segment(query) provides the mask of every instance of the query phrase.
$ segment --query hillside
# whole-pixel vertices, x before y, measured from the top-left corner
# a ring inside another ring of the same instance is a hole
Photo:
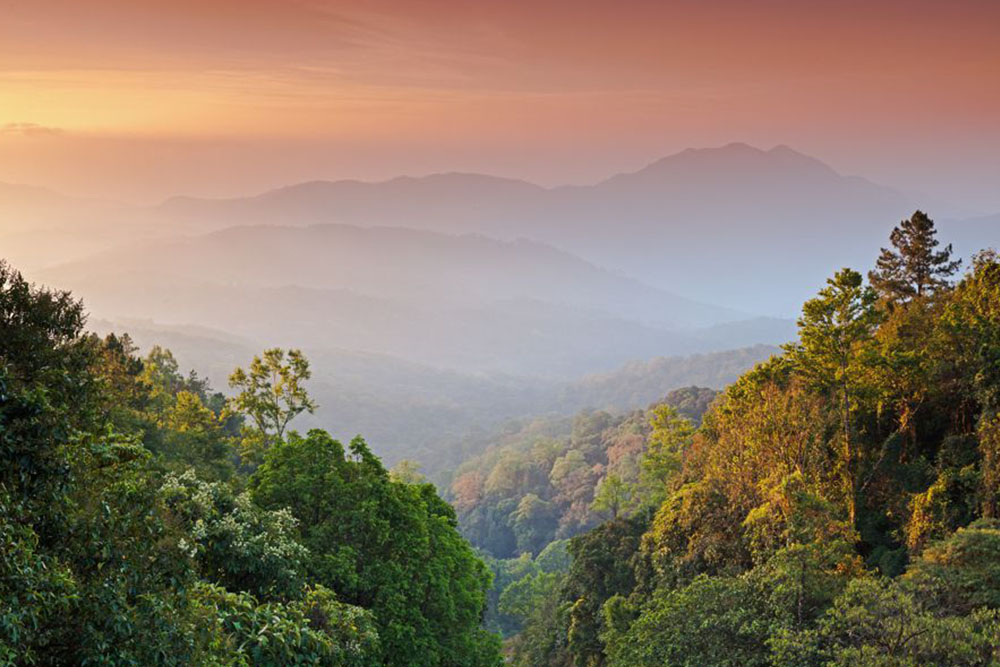
[[[404,458],[420,463],[426,473],[435,477],[492,444],[490,434],[507,421],[540,414],[570,415],[586,408],[600,408],[623,412],[642,407],[676,388],[698,383],[718,390],[772,351],[766,347],[632,363],[619,370],[602,375],[562,381],[497,374],[489,375],[461,373],[405,361],[396,357],[345,350],[304,346],[314,371],[310,389],[322,409],[315,415],[303,415],[294,424],[296,428],[321,427],[346,440],[363,432],[374,450],[391,465]],[[171,349],[183,370],[194,369],[218,389],[227,391],[227,380],[233,369],[244,364],[265,345],[221,331],[187,326],[169,326],[146,320],[126,320],[114,322],[95,318],[88,321],[88,328],[102,335],[127,332],[143,352],[157,345]]]
[[[570,406],[618,410],[632,409],[647,405],[662,398],[666,391],[689,385],[720,389],[731,383],[746,370],[780,352],[779,348],[766,345],[755,346],[710,354],[698,354],[685,357],[659,357],[644,361],[631,362],[620,368],[608,373],[589,375],[565,387],[560,399]]]
[[[592,372],[609,371],[633,359],[710,352],[788,339],[790,322],[754,319],[723,308],[695,302],[607,271],[550,246],[528,241],[500,241],[472,235],[459,236],[402,229],[325,225],[310,227],[240,227],[188,238],[127,246],[37,273],[44,283],[68,285],[99,318],[152,320],[163,324],[204,326],[252,340],[292,344],[315,350],[343,350],[390,357],[452,371],[568,379]]]
[[[712,400],[698,425],[682,420],[683,410],[706,403],[713,396],[689,387],[675,408],[665,404],[622,418],[595,411],[557,422],[536,421],[495,436],[495,445],[459,468],[450,489],[465,535],[497,556],[491,563],[498,585],[488,596],[491,625],[507,635],[510,664],[641,666],[676,665],[993,665],[1000,639],[1000,590],[993,575],[1000,550],[998,478],[1000,318],[1000,257],[984,251],[961,273],[926,215],[916,214],[895,230],[878,270],[866,277],[849,268],[839,270],[802,309],[797,341],[742,376]]]
[[[319,225],[302,228],[269,226],[237,227],[203,235],[118,248],[81,261],[49,269],[44,278],[67,285],[143,272],[147,281],[158,279],[180,285],[215,284],[273,288],[292,286],[329,290],[345,290],[380,298],[427,304],[452,303],[470,306],[496,300],[530,299],[603,311],[615,316],[681,328],[704,326],[747,318],[746,314],[693,301],[608,271],[552,246],[526,240],[500,241],[479,235],[454,235],[387,227],[362,228],[348,225]]]

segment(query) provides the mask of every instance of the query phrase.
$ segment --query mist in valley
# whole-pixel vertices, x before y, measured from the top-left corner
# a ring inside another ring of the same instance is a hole
[[[0,242],[6,258],[38,283],[68,290],[85,301],[93,331],[129,333],[143,351],[157,344],[171,349],[183,369],[194,369],[225,392],[230,371],[267,347],[302,348],[312,363],[312,388],[322,409],[295,422],[298,427],[321,426],[346,439],[363,432],[387,462],[412,458],[436,473],[453,464],[464,438],[531,415],[572,414],[584,408],[625,410],[643,407],[674,389],[692,384],[718,389],[795,337],[794,316],[803,293],[846,262],[868,267],[874,259],[857,249],[872,247],[919,204],[895,189],[838,173],[820,161],[782,146],[768,150],[735,144],[682,152],[591,186],[542,187],[521,181],[455,172],[377,182],[309,182],[246,197],[214,200],[177,196],[151,207],[69,197],[38,187],[0,185]],[[941,232],[959,251],[991,244],[996,218],[942,219]]]

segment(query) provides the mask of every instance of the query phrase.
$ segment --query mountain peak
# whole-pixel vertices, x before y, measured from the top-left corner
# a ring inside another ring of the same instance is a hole
[[[690,148],[656,160],[638,171],[620,174],[607,179],[605,183],[621,183],[652,178],[657,179],[669,179],[684,174],[689,175],[722,176],[727,174],[738,175],[767,172],[799,176],[806,173],[832,177],[839,177],[836,171],[822,161],[795,150],[780,143],[767,151],[743,142],[733,142],[722,146],[703,148]]]

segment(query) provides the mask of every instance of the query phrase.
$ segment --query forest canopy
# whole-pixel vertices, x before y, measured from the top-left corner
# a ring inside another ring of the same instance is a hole
[[[451,489],[469,538],[499,552],[496,627],[505,634],[513,665],[1000,665],[1000,527],[998,511],[1000,411],[1000,257],[990,249],[973,256],[963,276],[949,246],[940,247],[931,218],[919,211],[896,227],[868,279],[850,268],[840,269],[801,311],[798,340],[741,377],[711,402],[699,424],[683,419],[667,402],[595,430],[605,434],[592,443],[574,434],[567,452],[556,446],[547,484],[581,475],[591,517],[574,536],[567,527],[574,503],[559,502],[560,487],[527,481],[521,485],[534,496],[503,496],[511,480],[531,480],[531,466],[546,449],[544,443],[491,453],[494,468],[470,463]],[[628,451],[637,474],[612,480],[611,467],[626,432],[636,436]],[[497,542],[501,520],[484,533],[482,519],[509,511],[508,536]],[[545,502],[558,510],[548,522],[524,522],[525,515],[544,517]],[[548,550],[567,554],[554,566]],[[536,539],[542,528],[557,541]]]
[[[37,288],[0,261],[0,664],[233,665],[499,665],[500,639],[480,627],[491,574],[457,531],[456,515],[429,484],[408,484],[392,479],[360,437],[345,447],[321,430],[302,435],[286,428],[296,413],[316,408],[307,393],[308,362],[298,351],[269,350],[232,375],[235,394],[228,400],[195,374],[181,375],[170,351],[155,348],[142,358],[127,335],[99,337],[84,332],[85,311],[68,293]]]
[[[320,408],[308,393],[309,361],[297,350],[269,349],[232,373],[228,398],[195,373],[183,375],[169,350],[154,347],[143,357],[127,335],[88,335],[83,307],[70,294],[32,286],[12,267],[0,262],[0,664],[419,665],[633,666],[650,665],[997,665],[1000,656],[1000,256],[986,249],[962,264],[939,244],[932,219],[919,211],[896,227],[869,274],[842,268],[802,307],[797,340],[720,392],[694,387],[674,390],[645,409],[621,413],[594,410],[509,424],[485,449],[456,468],[442,497],[409,460],[388,471],[360,436],[344,444],[323,431],[292,429],[294,416]]]

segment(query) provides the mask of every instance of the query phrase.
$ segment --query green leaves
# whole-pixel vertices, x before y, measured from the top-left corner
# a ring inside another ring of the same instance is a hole
[[[641,459],[641,479],[643,490],[652,504],[656,506],[663,502],[671,489],[679,479],[682,468],[684,452],[690,445],[695,430],[693,424],[669,404],[659,404],[650,411],[650,423],[651,431],[648,437],[646,450]]]
[[[954,274],[961,264],[961,260],[951,260],[952,249],[950,244],[940,251],[934,251],[939,244],[933,222],[926,214],[919,210],[893,230],[889,238],[895,250],[883,248],[877,262],[877,268],[869,273],[869,280],[884,299],[895,304],[929,295],[949,285],[947,278]]]
[[[333,667],[359,667],[378,664],[374,658],[378,651],[378,637],[370,612],[340,603],[331,591],[320,587],[312,588],[298,601],[289,604],[259,603],[253,596],[243,593],[232,593],[218,586],[199,584],[192,592],[194,612],[204,622],[199,627],[202,651],[201,659],[211,664],[244,665],[327,665]]]
[[[336,591],[344,601],[372,610],[378,629],[384,662],[391,665],[495,664],[500,660],[495,638],[480,632],[479,625],[490,580],[489,572],[456,530],[453,510],[438,497],[432,485],[395,482],[360,438],[350,444],[350,458],[341,444],[322,431],[312,430],[304,438],[292,432],[285,442],[274,443],[250,481],[254,499],[266,508],[288,508],[301,525],[302,539],[310,551],[309,570],[314,579]]]
[[[253,503],[249,493],[236,494],[227,484],[201,482],[191,469],[181,475],[167,477],[160,491],[164,503],[171,516],[180,521],[190,536],[189,555],[197,562],[199,571],[203,578],[235,591],[245,591],[263,600],[286,600],[299,598],[305,583],[305,572],[308,550],[298,542],[297,521],[288,510],[264,510]]]
[[[229,378],[230,387],[240,392],[230,400],[230,408],[234,411],[246,415],[252,422],[265,447],[281,440],[290,421],[303,412],[312,412],[317,408],[305,389],[304,382],[311,377],[308,361],[299,350],[284,351],[278,348],[267,349],[260,357],[255,356],[247,370],[238,367]]]
[[[643,463],[646,499],[651,481],[658,480],[663,499],[651,525],[633,541],[614,538],[623,522],[609,522],[571,541],[572,565],[559,590],[538,601],[530,596],[537,574],[508,589],[506,607],[522,614],[530,607],[532,621],[512,643],[515,664],[644,665],[992,665],[998,662],[1000,611],[997,525],[1000,471],[1000,262],[994,252],[980,253],[970,273],[953,289],[947,279],[958,268],[948,248],[938,252],[931,221],[919,212],[891,235],[896,252],[885,251],[871,279],[879,294],[855,270],[841,269],[802,310],[798,341],[727,388],[694,432],[666,407],[655,409]],[[579,454],[556,459],[560,478],[582,467]],[[604,507],[616,505],[618,481],[604,473],[610,496]],[[892,575],[906,574],[893,580],[874,575],[875,568]]]

